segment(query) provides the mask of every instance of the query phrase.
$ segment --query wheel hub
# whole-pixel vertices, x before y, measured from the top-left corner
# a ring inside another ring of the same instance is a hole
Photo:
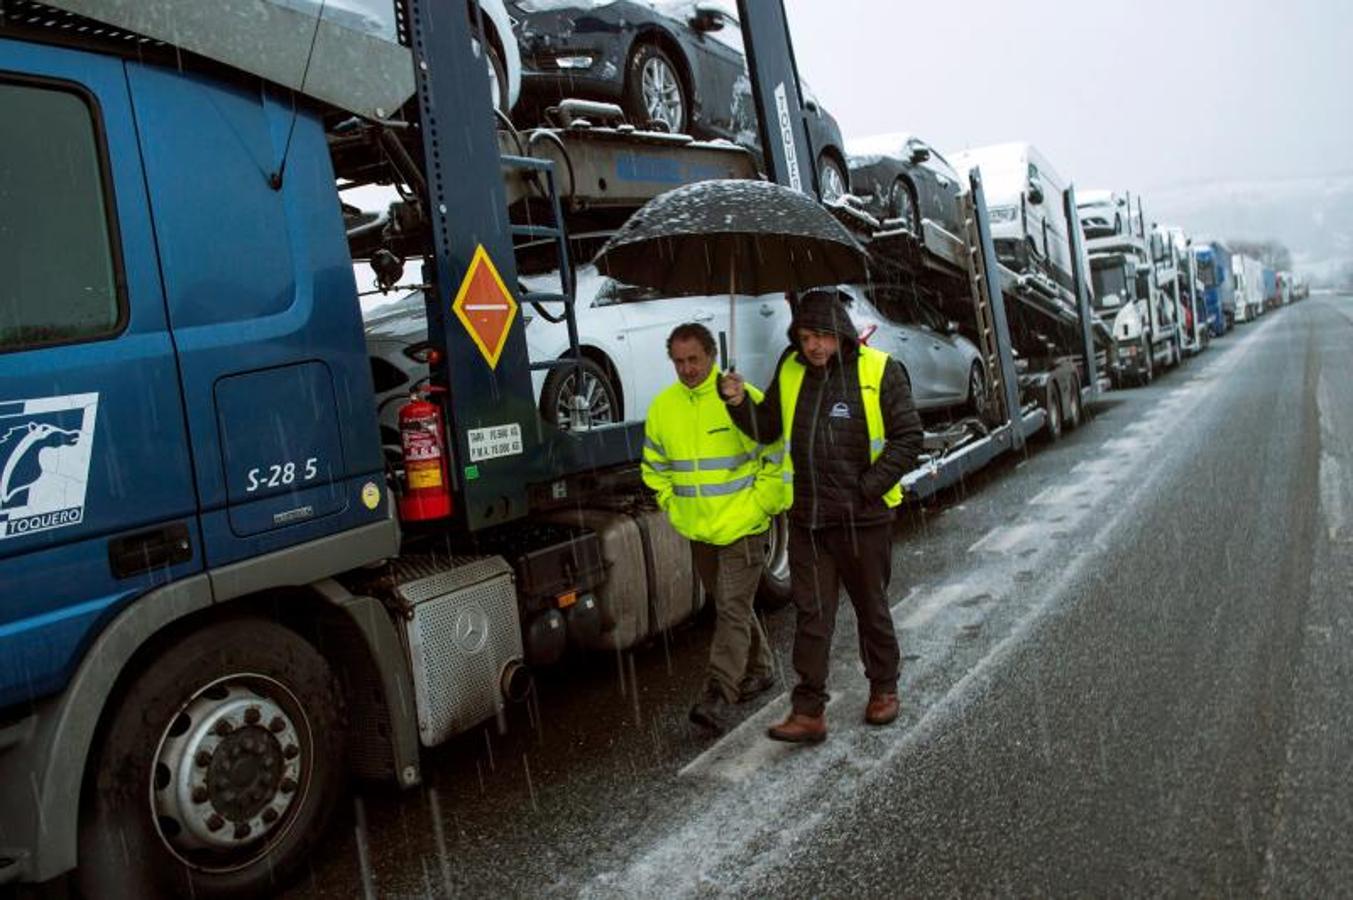
[[[155,758],[151,800],[159,834],[170,850],[190,864],[204,851],[218,862],[221,851],[237,851],[257,843],[282,828],[309,772],[297,724],[281,705],[246,685],[244,677],[220,682],[201,691],[182,708],[165,733]]]

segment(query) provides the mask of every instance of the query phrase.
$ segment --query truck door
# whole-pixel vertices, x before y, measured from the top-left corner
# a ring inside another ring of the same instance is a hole
[[[339,535],[385,518],[382,465],[371,373],[331,162],[318,115],[258,85],[226,83],[138,63],[127,63],[127,79],[142,141],[146,188],[155,225],[169,321],[179,360],[208,568],[249,560],[280,567],[268,577],[291,577],[284,562],[261,559],[274,551]]]
[[[0,655],[0,709],[61,689],[94,630],[130,599],[202,568],[201,543],[175,352],[169,333],[137,141],[122,62],[73,50],[0,40],[0,120],[6,124],[0,147],[0,414]]]

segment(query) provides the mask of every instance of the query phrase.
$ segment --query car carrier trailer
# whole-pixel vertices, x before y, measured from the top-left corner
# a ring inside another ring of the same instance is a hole
[[[571,319],[571,277],[556,294],[515,291],[518,244],[545,248],[570,273],[569,219],[591,204],[561,198],[559,162],[528,151],[503,153],[464,6],[412,0],[395,8],[389,40],[265,0],[119,2],[115,0],[1,0],[0,101],[29,139],[8,144],[43,188],[13,201],[31,204],[33,259],[59,259],[15,294],[40,327],[4,334],[0,392],[6,472],[0,564],[0,882],[46,882],[77,868],[87,894],[258,896],[287,879],[315,844],[349,773],[411,787],[422,782],[420,751],[489,719],[529,689],[528,649],[633,646],[699,607],[685,549],[632,477],[643,437],[640,422],[558,429],[540,417],[531,388],[532,367],[574,362],[529,360],[519,313],[523,302]],[[433,385],[410,414],[411,470],[399,488],[382,456],[339,184],[397,182],[408,205],[380,239],[424,258]],[[1082,273],[1078,302],[1085,334],[1081,362],[1020,372],[1010,345],[1000,281],[976,179],[969,277],[1003,426],[933,457],[910,488],[923,497],[1001,450],[1019,447],[1048,415],[1048,386],[1082,399],[1099,390]],[[740,3],[769,175],[795,189],[815,184],[784,13],[779,2]],[[567,135],[563,142],[611,149],[589,171],[630,164],[651,193],[682,163],[691,178],[737,154],[614,130],[618,137]],[[56,288],[85,299],[81,321],[51,324]],[[78,156],[61,180],[42,168],[53,145]],[[531,222],[511,218],[514,183],[535,195]],[[81,225],[58,232],[62,252],[39,256],[47,221]],[[396,503],[433,490],[417,516],[395,517]]]
[[[1082,422],[1089,407],[1109,385],[1105,373],[1112,356],[1110,334],[1091,312],[1073,186],[1064,191],[1062,210],[1069,228],[1073,288],[1069,290],[1048,279],[1017,273],[997,261],[979,169],[968,172],[969,188],[961,198],[966,233],[963,241],[920,241],[902,222],[875,220],[851,202],[834,204],[836,216],[869,250],[872,283],[923,290],[960,324],[960,330],[979,347],[989,392],[981,415],[960,420],[925,436],[925,450],[918,468],[902,477],[906,498],[917,502],[957,483],[1006,452],[1021,449],[1040,432],[1053,441]]]

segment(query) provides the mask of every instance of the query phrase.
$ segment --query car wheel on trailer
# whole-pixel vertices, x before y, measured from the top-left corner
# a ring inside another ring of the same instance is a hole
[[[983,368],[980,362],[974,361],[970,369],[968,384],[968,390],[967,405],[973,416],[984,420],[987,408],[989,404],[985,377]]]
[[[905,220],[908,228],[919,241],[923,239],[920,222],[919,205],[914,187],[903,178],[898,178],[893,182],[888,201],[888,215],[893,218]]]
[[[491,101],[494,107],[505,115],[511,112],[508,106],[508,81],[506,67],[498,51],[491,42],[487,42],[485,54],[490,82]]]
[[[848,192],[846,175],[840,164],[830,155],[825,152],[818,157],[817,164],[817,174],[819,185],[819,194],[822,203],[830,203],[840,198]]]
[[[640,43],[633,52],[628,64],[624,98],[626,115],[641,128],[654,121],[662,122],[671,133],[687,133],[689,126],[689,100],[677,66],[664,50],[652,43]]]
[[[788,520],[785,514],[772,517],[770,526],[765,535],[766,545],[766,560],[757,591],[756,600],[758,608],[765,612],[774,612],[786,606],[791,600],[788,552]]]
[[[619,393],[606,371],[593,360],[583,359],[578,368],[566,366],[551,369],[543,385],[541,399],[541,411],[547,421],[552,418],[560,429],[567,430],[570,426],[574,404],[581,401],[581,407],[587,410],[592,424],[614,423],[621,420]]]
[[[249,618],[221,623],[173,643],[141,669],[103,723],[84,789],[79,838],[79,885],[87,897],[261,896],[274,894],[310,856],[345,784],[343,700],[325,658],[295,632],[266,619]]]
[[[1063,427],[1063,418],[1058,387],[1055,381],[1050,379],[1045,389],[1044,402],[1044,407],[1046,414],[1045,434],[1048,442],[1056,442],[1062,435]]]

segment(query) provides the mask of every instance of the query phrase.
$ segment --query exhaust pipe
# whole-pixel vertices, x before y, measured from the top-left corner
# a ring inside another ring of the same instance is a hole
[[[521,660],[512,660],[505,665],[500,676],[500,689],[503,696],[506,700],[516,703],[524,701],[530,694],[534,685],[534,680],[530,669]]]

